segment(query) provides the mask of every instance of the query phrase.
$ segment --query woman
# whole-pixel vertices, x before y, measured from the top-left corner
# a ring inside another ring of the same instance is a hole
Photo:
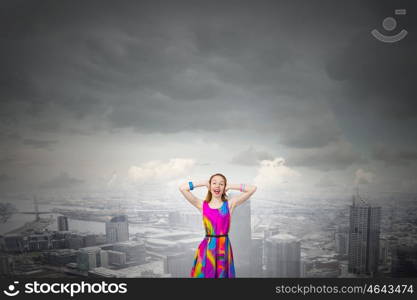
[[[195,253],[191,273],[191,277],[207,278],[229,278],[236,277],[232,249],[228,235],[231,219],[231,215],[234,209],[248,199],[256,190],[256,186],[252,185],[238,184],[227,184],[227,179],[223,174],[217,173],[212,175],[208,181],[198,182],[196,183],[191,181],[181,185],[179,189],[186,199],[202,213],[203,221],[206,233],[206,237],[199,245]],[[190,191],[197,187],[203,187],[205,186],[209,189],[205,200],[200,199],[193,195]],[[229,199],[226,193],[229,189],[240,190],[242,193]]]

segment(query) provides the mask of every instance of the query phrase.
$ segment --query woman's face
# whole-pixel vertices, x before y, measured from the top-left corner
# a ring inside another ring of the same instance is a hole
[[[222,195],[224,191],[225,187],[225,182],[222,176],[214,176],[211,181],[211,194],[217,197]]]

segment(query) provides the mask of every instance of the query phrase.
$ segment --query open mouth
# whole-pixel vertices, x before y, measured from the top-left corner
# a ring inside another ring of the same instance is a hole
[[[216,195],[220,193],[220,190],[214,190],[214,192]]]

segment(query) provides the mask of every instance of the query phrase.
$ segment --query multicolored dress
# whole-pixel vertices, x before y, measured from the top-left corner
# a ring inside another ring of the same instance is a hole
[[[193,264],[191,271],[191,277],[200,278],[231,278],[236,277],[235,272],[233,254],[232,248],[228,234],[229,232],[231,217],[227,201],[223,201],[222,207],[215,209],[211,208],[206,201],[203,201],[203,222],[206,233],[206,237],[199,245],[195,252]]]

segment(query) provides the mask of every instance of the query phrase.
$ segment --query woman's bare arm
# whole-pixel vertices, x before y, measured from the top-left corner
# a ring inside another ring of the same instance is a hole
[[[233,211],[233,209],[247,200],[254,194],[257,189],[257,186],[253,185],[249,185],[245,184],[244,187],[244,191],[240,194],[233,197],[229,200],[230,202],[230,207]],[[226,188],[226,191],[231,189],[234,190],[239,190],[240,192],[241,184],[228,184]]]
[[[191,193],[190,188],[188,182],[185,182],[179,186],[179,190],[190,203],[194,206],[201,212],[203,207],[202,204],[204,200],[201,200]],[[206,186],[208,189],[209,187],[208,179],[207,181],[205,181],[193,182],[193,184],[194,188]]]

